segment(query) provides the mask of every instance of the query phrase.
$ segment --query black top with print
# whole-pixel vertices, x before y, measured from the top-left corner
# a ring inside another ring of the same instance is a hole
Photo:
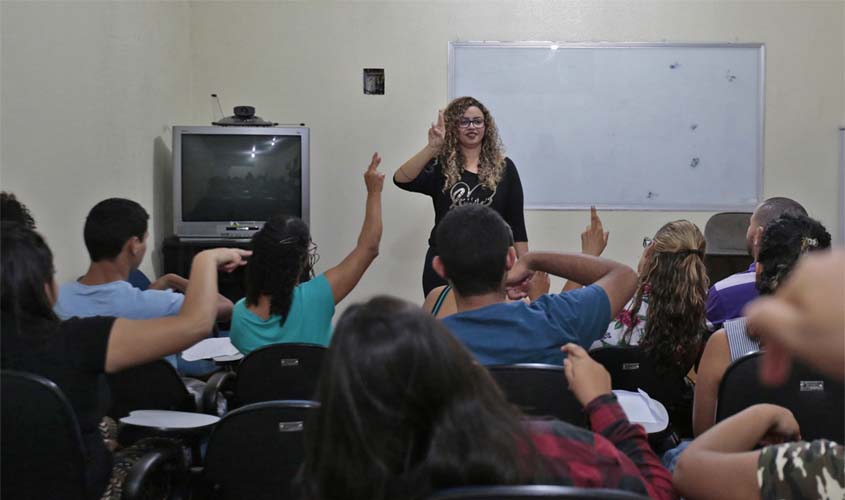
[[[525,226],[523,208],[523,192],[521,182],[515,165],[509,158],[505,158],[506,166],[504,174],[496,189],[492,191],[480,184],[478,175],[464,170],[459,181],[444,192],[443,188],[445,180],[442,166],[436,158],[427,164],[416,178],[409,182],[398,182],[394,177],[394,183],[403,190],[431,195],[435,212],[435,224],[430,234],[429,245],[436,250],[435,233],[437,226],[447,212],[453,208],[467,204],[478,204],[488,206],[497,211],[510,226],[515,242],[528,242]]]

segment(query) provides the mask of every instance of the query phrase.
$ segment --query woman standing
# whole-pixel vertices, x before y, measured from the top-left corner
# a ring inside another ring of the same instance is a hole
[[[479,204],[491,207],[499,213],[511,227],[518,256],[527,253],[528,247],[523,210],[523,190],[517,170],[513,162],[505,156],[495,123],[488,109],[473,97],[461,97],[452,101],[445,110],[439,113],[437,123],[432,125],[428,132],[428,145],[398,168],[393,176],[394,182],[401,189],[431,196],[435,212],[435,226],[430,235],[423,273],[423,290],[426,297],[433,288],[447,284],[431,267],[432,258],[437,254],[434,236],[437,225],[450,209],[467,204]]]

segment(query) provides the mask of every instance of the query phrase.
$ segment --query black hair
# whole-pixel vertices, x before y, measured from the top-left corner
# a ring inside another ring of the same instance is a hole
[[[784,215],[803,216],[807,216],[808,214],[805,208],[798,202],[789,198],[783,197],[772,197],[764,201],[755,211],[755,220],[758,226],[765,228],[772,221]]]
[[[435,235],[437,251],[445,269],[446,277],[460,294],[464,296],[480,295],[498,290],[506,273],[506,257],[513,240],[511,229],[497,212],[485,206],[472,204],[461,206],[450,211],[438,224]]]
[[[143,240],[147,230],[147,223],[149,216],[142,206],[131,200],[119,198],[110,198],[97,203],[91,210],[87,216],[84,228],[84,241],[92,262],[115,259],[120,253],[127,241],[133,237]]]
[[[0,194],[0,218],[3,221],[16,222],[30,229],[36,229],[35,221],[27,207],[17,199],[13,193],[2,191]]]
[[[366,303],[350,306],[339,319],[321,373],[318,385],[319,412],[312,414],[305,427],[306,456],[301,479],[304,498],[326,500],[426,499],[432,491],[449,487],[474,484],[517,484],[543,480],[544,468],[518,412],[505,398],[485,368],[474,362],[469,352],[441,323],[415,305],[390,297],[376,297]]]
[[[290,216],[276,215],[266,222],[260,231],[254,235],[251,244],[252,254],[246,267],[246,303],[255,307],[262,295],[270,295],[270,314],[281,315],[283,324],[291,306],[294,289],[299,283],[310,280],[313,276],[313,266],[316,261],[316,255],[313,251],[309,228],[302,219]]]
[[[53,254],[40,234],[23,224],[12,222],[2,222],[0,262],[2,262],[2,277],[0,277],[0,309],[5,320],[13,320],[20,325],[25,325],[28,331],[45,330],[44,326],[57,325],[58,321],[45,290],[45,285],[51,285],[54,275]]]
[[[762,271],[758,277],[756,285],[761,295],[773,294],[777,288],[787,277],[801,256],[805,253],[828,249],[831,243],[831,236],[821,223],[809,217],[801,215],[785,215],[770,222],[764,229],[757,262],[762,265]]]

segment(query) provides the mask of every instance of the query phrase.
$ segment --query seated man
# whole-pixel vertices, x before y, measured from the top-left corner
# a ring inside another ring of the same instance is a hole
[[[772,221],[786,214],[798,216],[807,216],[807,212],[802,205],[791,199],[783,197],[774,197],[766,200],[757,207],[751,216],[746,234],[748,250],[754,261],[747,271],[734,274],[714,284],[709,290],[706,305],[706,318],[712,327],[711,331],[718,330],[725,321],[741,317],[744,306],[759,296],[755,283],[755,270],[763,229]]]
[[[561,364],[560,346],[574,342],[586,349],[606,331],[607,325],[633,295],[638,278],[630,267],[605,259],[585,255],[530,252],[517,261],[509,227],[495,211],[484,206],[469,205],[453,209],[439,224],[436,235],[439,253],[431,265],[453,287],[458,312],[443,319],[444,324],[465,344],[479,362],[486,365],[524,363]],[[529,304],[521,301],[507,302],[506,287],[523,283],[534,272],[543,272],[588,285],[583,288],[564,293],[543,295]]]
[[[148,213],[138,204],[128,199],[113,198],[102,201],[93,207],[87,217],[84,229],[84,239],[91,261],[87,273],[77,280],[66,283],[60,287],[55,312],[63,320],[71,317],[114,316],[132,319],[148,319],[176,315],[182,306],[184,295],[170,290],[185,291],[189,281],[175,274],[168,274],[150,284],[149,289],[142,291],[127,282],[130,272],[137,269],[143,260],[146,250]],[[232,302],[218,294],[217,304],[218,320],[230,318],[233,306]]]

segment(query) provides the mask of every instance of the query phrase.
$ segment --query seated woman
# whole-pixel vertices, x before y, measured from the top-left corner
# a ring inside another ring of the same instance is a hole
[[[412,304],[389,297],[381,297],[348,308],[339,320],[319,381],[320,410],[306,424],[306,457],[301,478],[304,498],[312,500],[422,499],[439,489],[475,485],[554,483],[585,487],[600,487],[632,490],[653,498],[674,498],[670,477],[649,446],[643,428],[630,423],[610,390],[610,375],[578,345],[566,344],[564,369],[570,388],[585,407],[594,433],[556,420],[528,420],[507,401],[486,369],[474,362],[469,352],[432,316]]]
[[[233,345],[245,355],[263,346],[278,343],[307,343],[328,345],[331,335],[331,324],[336,305],[351,292],[378,254],[382,230],[381,197],[385,175],[376,169],[382,159],[375,153],[364,175],[367,193],[365,218],[355,247],[341,263],[317,277],[313,277],[313,265],[317,258],[308,227],[300,218],[279,216],[271,218],[252,239],[253,255],[246,269],[246,297],[235,304],[232,316],[230,335]]]
[[[706,241],[696,225],[686,220],[677,220],[666,224],[658,230],[653,239],[647,238],[643,240],[644,248],[638,267],[639,286],[635,295],[626,307],[610,325],[604,337],[593,344],[592,349],[612,345],[632,346],[639,345],[647,352],[651,353],[659,366],[670,367],[682,377],[690,370],[699,352],[703,336],[706,331],[705,304],[709,284],[703,260]]]
[[[685,498],[700,500],[748,500],[778,498],[842,498],[845,490],[845,446],[827,440],[801,441],[799,424],[789,410],[772,405],[755,405],[720,422],[695,439],[681,457],[674,477],[675,485]],[[792,359],[798,359],[834,379],[845,380],[845,279],[841,270],[845,269],[845,250],[840,249],[804,258],[775,294],[756,300],[747,307],[747,324],[767,346],[761,360],[759,376],[761,382],[775,386],[783,383],[787,377]],[[768,446],[759,449],[761,441]]]
[[[53,312],[58,290],[54,277],[53,256],[43,238],[36,231],[15,223],[2,223],[2,273],[0,293],[2,316],[2,352],[0,362],[2,369],[26,371],[46,377],[57,384],[71,403],[79,423],[88,464],[86,482],[89,498],[99,498],[105,489],[110,475],[112,456],[105,445],[98,428],[107,402],[98,388],[98,379],[104,373],[113,373],[179,352],[204,338],[213,326],[217,310],[217,266],[230,271],[243,264],[248,251],[231,249],[218,249],[202,251],[194,259],[191,272],[191,285],[178,315],[150,320],[131,320],[109,317],[74,318],[61,322]]]
[[[805,216],[784,215],[768,224],[764,230],[756,264],[756,286],[761,295],[771,295],[787,277],[801,255],[830,247],[831,237],[822,224],[815,220]],[[707,342],[699,365],[694,399],[693,420],[693,430],[696,437],[714,425],[719,385],[728,366],[735,360],[746,354],[758,351],[760,347],[754,332],[749,332],[744,317],[725,322],[722,329],[714,333]]]

